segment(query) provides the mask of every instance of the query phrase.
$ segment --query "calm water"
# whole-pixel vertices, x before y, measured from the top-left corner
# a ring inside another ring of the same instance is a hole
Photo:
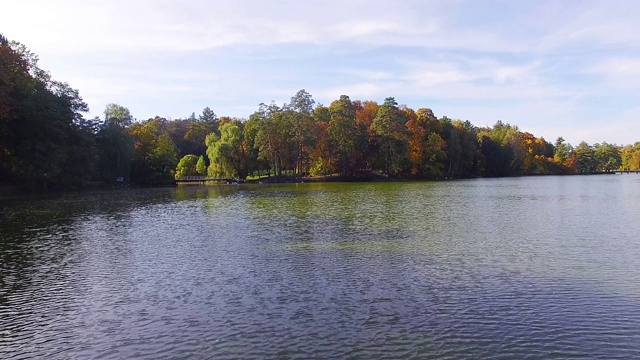
[[[640,175],[604,175],[581,177],[540,177],[423,183],[318,184],[204,187],[118,191],[66,196],[58,199],[5,201],[0,204],[0,358],[92,359],[255,358],[421,358],[457,359],[462,358],[640,358]]]

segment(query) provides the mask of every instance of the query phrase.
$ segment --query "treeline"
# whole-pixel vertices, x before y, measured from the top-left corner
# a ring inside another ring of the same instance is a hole
[[[290,177],[340,175],[344,178],[362,179],[372,174],[392,178],[438,179],[543,174],[565,174],[604,172],[619,169],[640,170],[640,143],[623,147],[605,143],[590,145],[584,142],[575,147],[558,138],[553,144],[511,125],[498,122],[493,127],[477,127],[466,121],[437,118],[429,108],[412,109],[399,104],[391,96],[383,102],[352,100],[345,94],[327,106],[316,104],[311,95],[302,89],[286,105],[263,104],[247,119],[219,117],[207,106],[201,114],[174,120],[159,117],[137,122],[127,108],[113,103],[106,107],[103,118],[85,119],[82,115],[89,109],[77,92],[65,83],[53,80],[48,73],[37,66],[37,56],[18,43],[10,43],[0,35],[0,183],[17,185],[26,190],[52,190],[82,187],[90,183],[129,183],[147,185],[171,183],[175,178],[197,175],[244,179],[249,176],[286,176]]]
[[[208,175],[243,178],[249,175],[269,174],[279,176],[284,173],[299,176],[339,174],[346,178],[375,173],[389,177],[427,179],[486,177],[541,174],[565,174],[607,172],[621,168],[640,169],[640,142],[624,148],[605,142],[591,146],[583,141],[575,148],[559,137],[553,144],[511,125],[499,121],[491,127],[476,127],[468,121],[454,120],[444,117],[438,119],[430,108],[413,109],[398,104],[392,96],[381,104],[371,101],[353,101],[345,94],[328,106],[316,105],[310,94],[302,89],[284,106],[261,104],[259,109],[246,120],[219,121],[219,131],[207,136]],[[192,167],[192,171],[180,172],[190,175],[198,171]]]

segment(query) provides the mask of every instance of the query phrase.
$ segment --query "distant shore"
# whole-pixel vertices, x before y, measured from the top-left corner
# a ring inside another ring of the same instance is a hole
[[[307,183],[335,183],[342,182],[346,183],[363,182],[398,182],[417,181],[421,182],[442,181],[473,179],[491,179],[500,177],[450,178],[433,178],[391,177],[373,172],[363,172],[355,176],[343,176],[338,174],[319,176],[306,176],[300,177],[287,175],[262,177],[257,179],[253,179],[229,182],[231,184],[284,184]],[[126,188],[137,189],[168,187],[178,186],[176,183],[167,183],[151,185],[133,184],[126,183],[121,185],[107,184],[92,182],[86,186],[78,189],[71,189],[42,192],[24,192],[16,185],[0,184],[0,200],[66,194],[98,190],[110,190]],[[618,170],[609,172],[597,172],[586,174],[575,174],[557,175],[537,174],[514,176],[510,176],[506,178],[518,177],[543,176],[600,175],[631,174],[639,174],[640,171],[622,171]],[[209,185],[222,185],[226,183],[222,182],[206,181],[201,184],[188,184],[188,186]]]

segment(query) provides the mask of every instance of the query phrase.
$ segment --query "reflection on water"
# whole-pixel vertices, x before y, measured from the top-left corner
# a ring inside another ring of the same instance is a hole
[[[640,177],[633,175],[579,177],[544,177],[423,183],[327,184],[191,187],[103,192],[73,195],[53,199],[5,201],[2,205],[0,232],[0,358],[266,358],[634,358],[640,353],[640,227],[637,221]]]

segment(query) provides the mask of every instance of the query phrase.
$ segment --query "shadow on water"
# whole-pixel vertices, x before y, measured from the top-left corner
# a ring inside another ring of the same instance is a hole
[[[64,263],[68,258],[68,250],[72,245],[73,241],[72,234],[73,217],[69,216],[68,209],[60,208],[54,209],[35,206],[22,206],[19,211],[11,211],[5,207],[0,222],[0,306],[7,303],[7,296],[29,285],[35,277],[42,275],[41,267],[57,263]]]

